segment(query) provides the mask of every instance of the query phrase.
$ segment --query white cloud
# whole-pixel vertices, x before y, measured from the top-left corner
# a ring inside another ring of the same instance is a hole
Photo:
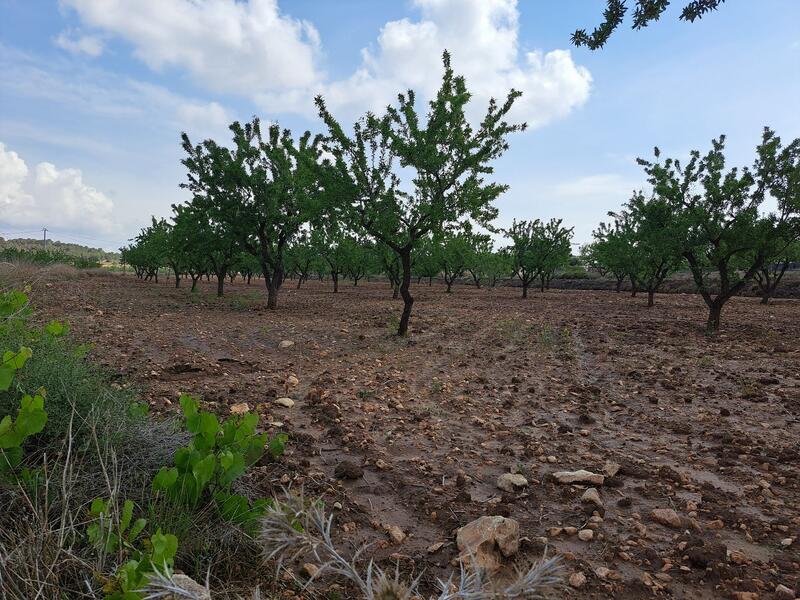
[[[514,109],[513,117],[535,128],[565,116],[588,100],[592,78],[587,69],[575,64],[568,50],[525,51],[520,48],[517,0],[412,0],[421,18],[389,21],[381,29],[375,47],[363,49],[359,67],[348,77],[338,80],[327,79],[318,64],[321,44],[317,30],[309,23],[282,14],[276,0],[61,0],[76,10],[85,25],[120,36],[134,45],[134,53],[153,69],[171,66],[187,70],[196,81],[217,92],[233,93],[252,99],[267,112],[291,112],[314,116],[313,95],[323,93],[331,109],[350,119],[368,109],[381,110],[401,92],[411,87],[425,98],[434,93],[441,79],[441,54],[446,49],[451,52],[456,72],[465,76],[476,101],[475,118],[493,95],[502,99],[511,87],[523,92]]]
[[[320,36],[311,24],[281,14],[276,0],[251,0],[244,2],[223,0],[61,0],[63,4],[76,10],[85,24],[120,36],[132,44],[136,55],[152,68],[158,70],[168,67],[185,68],[196,81],[215,91],[248,95],[258,91],[282,90],[309,85],[320,77],[314,64]]]
[[[84,54],[91,57],[98,57],[103,53],[104,47],[102,39],[98,36],[84,35],[71,30],[61,32],[55,39],[54,43],[61,48],[73,54]]]
[[[454,70],[466,77],[468,87],[482,112],[491,97],[503,98],[510,88],[524,92],[512,111],[514,117],[528,122],[530,127],[537,127],[568,114],[588,99],[592,78],[588,70],[575,64],[567,50],[521,52],[519,46],[519,26],[516,0],[415,0],[414,5],[422,12],[420,21],[403,19],[386,23],[380,32],[376,50],[363,49],[361,66],[350,78],[323,86],[322,90],[332,108],[339,108],[355,114],[367,108],[379,110],[394,99],[399,91],[412,88],[429,98],[436,90],[441,80],[441,57],[445,48],[451,52]]]
[[[6,149],[4,144],[0,141],[0,213],[4,224],[15,226],[41,226],[46,224],[80,232],[107,233],[115,229],[112,218],[113,204],[103,193],[84,183],[81,171],[76,169],[60,169],[48,162],[38,163],[31,171],[18,153]]]

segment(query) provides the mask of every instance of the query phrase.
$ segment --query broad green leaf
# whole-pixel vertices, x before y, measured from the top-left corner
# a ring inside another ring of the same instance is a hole
[[[170,468],[162,467],[161,468],[154,478],[152,484],[153,491],[160,491],[167,490],[173,487],[178,478],[178,469],[174,467]]]
[[[193,466],[192,473],[194,476],[199,490],[204,489],[206,485],[213,477],[216,465],[216,457],[212,454],[210,454]]]

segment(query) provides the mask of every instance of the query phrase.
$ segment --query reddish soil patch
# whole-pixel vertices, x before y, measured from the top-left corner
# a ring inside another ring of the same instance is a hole
[[[281,464],[257,468],[251,482],[266,494],[279,487],[282,478],[343,506],[336,517],[339,538],[348,546],[379,539],[376,556],[394,559],[430,579],[449,570],[455,556],[454,529],[487,513],[510,516],[521,522],[523,560],[540,556],[543,549],[565,555],[566,574],[581,570],[589,578],[578,597],[734,598],[734,592],[752,591],[770,599],[777,583],[795,589],[800,583],[800,348],[800,300],[779,300],[766,308],[753,298],[735,299],[723,313],[723,331],[714,339],[704,335],[705,307],[696,295],[660,294],[651,310],[641,300],[609,292],[551,291],[522,300],[518,290],[457,287],[448,295],[441,286],[416,286],[411,338],[398,341],[388,331],[401,306],[385,284],[343,285],[335,296],[327,284],[311,283],[298,290],[287,281],[276,313],[263,308],[263,288],[236,282],[218,302],[207,283],[199,295],[122,276],[93,276],[50,284],[36,300],[48,315],[68,318],[78,338],[96,343],[95,356],[138,384],[156,411],[175,409],[179,391],[200,394],[207,408],[227,415],[232,404],[245,402],[274,428],[291,434],[289,449]],[[591,543],[551,528],[587,526],[593,510],[580,502],[584,487],[554,483],[553,471],[586,469],[600,474],[609,460],[622,466],[599,490],[604,506]],[[518,493],[501,492],[495,484],[499,474],[518,468],[531,484]],[[654,508],[673,508],[683,520],[683,528],[672,530],[649,517]],[[345,459],[365,470],[357,479],[337,480],[334,470]],[[409,537],[394,546],[383,527],[399,526]],[[297,401],[292,409],[278,407],[272,400],[287,395]],[[612,579],[600,579],[597,567],[612,568]],[[300,380],[295,388],[286,383],[291,373]],[[439,541],[445,544],[432,554],[426,550]],[[295,342],[290,348],[279,348],[281,339]]]

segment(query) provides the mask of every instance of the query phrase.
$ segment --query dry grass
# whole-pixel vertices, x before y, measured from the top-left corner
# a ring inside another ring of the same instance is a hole
[[[331,578],[347,582],[354,588],[357,595],[348,597],[366,600],[410,600],[424,597],[419,589],[421,575],[414,579],[404,578],[396,568],[393,572],[385,571],[372,560],[362,561],[370,546],[363,546],[352,556],[346,556],[337,549],[332,539],[333,516],[328,516],[321,501],[306,502],[302,494],[286,493],[280,498],[275,498],[263,520],[259,541],[267,561],[275,561],[278,571],[286,563],[303,558],[317,566],[317,570],[307,583],[306,588],[320,578]],[[563,585],[558,558],[550,558],[535,563],[526,570],[520,571],[511,582],[499,583],[491,580],[483,570],[473,561],[469,564],[462,563],[460,569],[446,580],[439,580],[439,592],[426,596],[430,600],[508,600],[524,598],[530,600],[552,598]]]

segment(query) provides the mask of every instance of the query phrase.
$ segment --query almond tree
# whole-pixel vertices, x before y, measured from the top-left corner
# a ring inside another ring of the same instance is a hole
[[[447,293],[451,293],[453,283],[464,274],[467,266],[471,259],[472,249],[466,236],[462,232],[457,234],[446,234],[439,243],[441,246],[440,261],[440,269],[444,277],[446,286]]]
[[[698,151],[692,151],[688,164],[670,158],[661,163],[659,149],[655,149],[655,162],[639,159],[657,195],[668,201],[682,233],[680,252],[687,261],[698,290],[709,309],[707,332],[712,333],[719,329],[722,309],[729,299],[740,293],[776,252],[775,240],[784,239],[788,242],[797,238],[800,227],[800,138],[785,146],[772,130],[766,127],[752,168],[726,170],[724,151],[725,136],[712,140],[712,150],[702,157]],[[764,216],[760,210],[767,196],[775,202],[776,210]]]
[[[194,234],[200,236],[203,242],[201,247],[217,280],[217,297],[223,296],[225,279],[229,269],[242,249],[242,228],[244,224],[244,214],[233,157],[228,149],[209,139],[198,145],[191,144],[187,134],[182,133],[182,145],[188,156],[181,161],[187,169],[187,181],[180,186],[189,190],[193,196],[190,202],[185,204],[183,209],[199,230]]]
[[[773,254],[769,257],[765,263],[754,275],[761,297],[761,303],[765,305],[769,303],[788,268],[794,263],[800,263],[800,240],[796,240],[788,244],[783,240],[778,239],[776,244],[777,248]]]
[[[513,221],[512,226],[504,231],[505,235],[511,239],[512,243],[508,250],[511,257],[513,273],[519,278],[522,284],[522,297],[526,298],[530,284],[538,278],[542,280],[542,291],[545,286],[545,281],[559,266],[563,266],[569,258],[569,241],[572,235],[573,228],[565,228],[561,226],[562,219],[553,219],[546,224],[537,219],[532,221]],[[564,257],[564,247],[568,249]]]
[[[380,119],[370,113],[353,126],[353,135],[348,135],[327,109],[322,97],[317,97],[316,102],[321,116],[329,130],[329,147],[344,181],[339,191],[348,191],[342,212],[367,234],[388,246],[398,254],[402,269],[400,291],[404,305],[397,335],[406,336],[414,299],[410,292],[413,253],[430,232],[438,233],[468,217],[479,223],[485,223],[497,215],[492,203],[508,186],[485,182],[484,177],[492,173],[491,163],[508,148],[506,137],[510,133],[524,129],[524,125],[510,125],[505,119],[520,92],[512,90],[503,104],[491,100],[486,114],[478,127],[473,129],[465,115],[470,96],[463,77],[454,75],[449,53],[443,54],[444,72],[441,86],[429,105],[427,118],[421,119],[416,106],[416,94],[411,90],[398,96],[397,106],[388,107],[386,115]],[[394,161],[413,175],[409,189],[401,189],[398,175],[393,171]]]
[[[675,271],[683,260],[680,251],[682,230],[669,202],[663,198],[658,197],[646,198],[642,192],[636,192],[620,213],[608,213],[614,218],[615,224],[614,230],[624,234],[627,242],[618,246],[621,253],[620,262],[625,264],[635,288],[648,292],[648,307],[654,306],[654,296],[669,274]]]

